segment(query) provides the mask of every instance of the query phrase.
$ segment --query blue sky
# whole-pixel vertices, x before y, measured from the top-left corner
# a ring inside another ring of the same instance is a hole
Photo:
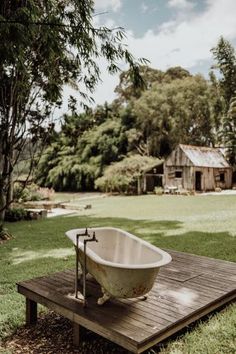
[[[104,25],[111,27],[122,26],[125,30],[127,34],[126,44],[128,45],[130,51],[137,57],[144,57],[150,60],[150,66],[158,69],[165,70],[169,67],[179,65],[187,69],[192,73],[201,73],[207,77],[210,68],[213,62],[210,50],[217,42],[221,34],[232,43],[236,48],[236,0],[95,0],[95,13],[102,13],[94,18],[95,26]],[[106,65],[105,61],[101,60],[100,65],[102,73],[102,83],[99,84],[94,94],[95,104],[101,104],[106,101],[110,102],[115,98],[114,89],[118,82],[118,76],[109,76],[106,71]],[[72,93],[70,89],[65,89],[65,97]]]
[[[102,10],[108,13],[100,16],[100,22],[104,22],[104,19],[111,19],[127,30],[131,30],[136,37],[141,37],[150,29],[157,31],[162,24],[175,19],[179,9],[184,7],[186,10],[186,4],[188,9],[194,7],[195,13],[203,11],[206,4],[205,0],[193,1],[182,1],[153,0],[135,0],[107,1],[95,1],[97,11]]]

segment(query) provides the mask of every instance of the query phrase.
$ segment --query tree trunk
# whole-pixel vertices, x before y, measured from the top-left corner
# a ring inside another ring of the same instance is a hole
[[[10,209],[11,207],[11,205],[13,201],[13,191],[14,185],[12,173],[11,174],[9,177],[8,182],[7,194],[6,199],[7,209]]]
[[[5,216],[5,212],[8,208],[12,201],[13,193],[13,169],[11,163],[11,150],[7,150],[7,156],[2,154],[1,153],[0,168],[1,166],[0,175],[0,224],[3,223]]]
[[[6,195],[4,191],[5,190],[4,186],[4,182],[1,178],[0,180],[0,224],[2,224],[4,220],[5,216],[6,199]]]

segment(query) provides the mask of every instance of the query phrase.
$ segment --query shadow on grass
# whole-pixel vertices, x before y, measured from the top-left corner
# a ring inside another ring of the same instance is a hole
[[[57,217],[38,221],[28,222],[22,222],[11,224],[10,223],[6,224],[10,231],[14,235],[14,239],[5,244],[5,248],[14,248],[20,247],[25,250],[38,251],[42,249],[46,250],[56,248],[61,248],[72,245],[66,236],[65,238],[65,231],[76,228],[104,227],[108,226],[120,228],[128,231],[138,236],[142,237],[144,236],[163,237],[166,231],[180,229],[182,226],[182,222],[176,221],[160,221],[140,220],[136,220],[125,218],[103,218],[87,216],[72,216],[70,217]]]
[[[183,222],[174,220],[162,221],[141,220],[137,220],[122,218],[97,218],[88,216],[80,218],[78,227],[89,227],[110,226],[124,229],[138,236],[159,247],[173,249],[179,251],[221,259],[231,261],[236,261],[236,239],[228,232],[211,233],[207,232],[191,231],[181,233],[181,228],[184,226]],[[171,230],[176,231],[177,228],[180,232],[180,233],[171,235]],[[168,237],[165,236],[168,230]]]
[[[125,218],[108,217],[104,218],[89,216],[73,216],[69,217],[58,217],[40,221],[28,222],[21,222],[13,225],[8,223],[8,227],[15,237],[15,239],[10,241],[5,245],[6,253],[8,248],[13,249],[20,249],[26,251],[47,251],[57,249],[62,249],[71,247],[71,243],[65,235],[65,232],[70,229],[77,228],[111,226],[126,230],[138,236],[159,247],[173,249],[180,251],[232,261],[236,261],[236,242],[235,237],[231,236],[228,232],[212,233],[193,231],[184,232],[184,225],[181,221],[171,220],[167,221],[137,220]],[[177,235],[175,233],[176,229],[180,230]],[[173,235],[170,234],[173,229]],[[166,237],[167,231],[169,235]],[[183,228],[183,233],[180,232]]]

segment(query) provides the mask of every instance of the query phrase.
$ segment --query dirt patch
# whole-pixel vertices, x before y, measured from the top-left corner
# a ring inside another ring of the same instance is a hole
[[[2,347],[10,353],[19,354],[71,354],[73,353],[88,354],[94,353],[99,354],[106,354],[110,353],[121,354],[128,353],[124,349],[87,330],[84,331],[80,346],[76,348],[73,346],[72,337],[72,326],[70,321],[52,312],[49,312],[40,316],[36,325],[29,327],[20,327],[14,335],[8,338],[3,342]]]

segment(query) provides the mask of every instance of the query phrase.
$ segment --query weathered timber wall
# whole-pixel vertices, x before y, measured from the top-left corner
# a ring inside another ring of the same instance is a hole
[[[184,152],[178,146],[170,155],[167,159],[164,164],[164,170],[163,183],[164,187],[173,186],[180,188],[183,188],[187,190],[196,190],[196,172],[201,172],[201,191],[208,191],[215,190],[215,188],[227,189],[232,187],[232,168],[226,167],[221,168],[205,167],[200,167],[194,166]],[[182,174],[181,178],[176,178],[176,171]],[[224,181],[221,181],[220,176],[222,174],[224,174]]]

